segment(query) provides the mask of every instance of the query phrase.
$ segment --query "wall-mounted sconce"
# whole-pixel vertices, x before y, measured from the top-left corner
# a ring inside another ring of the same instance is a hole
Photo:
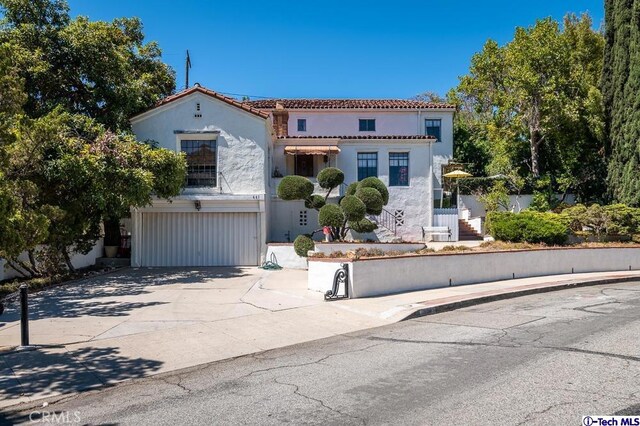
[[[199,211],[201,210],[201,201],[199,200],[195,200],[194,202],[196,210]]]

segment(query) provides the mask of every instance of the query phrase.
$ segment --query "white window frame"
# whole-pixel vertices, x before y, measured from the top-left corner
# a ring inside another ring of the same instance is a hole
[[[216,142],[216,186],[206,187],[190,187],[186,186],[182,189],[184,193],[198,193],[207,192],[208,190],[215,191],[220,190],[220,151],[218,141],[219,132],[193,132],[186,131],[182,132],[176,132],[176,152],[181,153],[181,142],[184,140],[197,140],[212,141]]]

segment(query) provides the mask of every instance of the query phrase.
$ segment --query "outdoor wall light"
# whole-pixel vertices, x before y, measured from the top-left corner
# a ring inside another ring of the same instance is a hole
[[[199,200],[195,200],[194,202],[196,210],[199,211],[201,210],[201,201]]]

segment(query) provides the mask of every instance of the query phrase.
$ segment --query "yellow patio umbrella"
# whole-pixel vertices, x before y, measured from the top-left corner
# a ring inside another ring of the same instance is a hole
[[[459,210],[460,203],[459,202],[459,179],[464,178],[472,177],[473,176],[469,173],[462,170],[454,170],[443,175],[443,177],[448,178],[455,179],[456,181],[456,195],[457,193],[456,202],[456,206]]]

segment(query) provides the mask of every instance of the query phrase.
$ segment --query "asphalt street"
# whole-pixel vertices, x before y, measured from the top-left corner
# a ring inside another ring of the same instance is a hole
[[[640,414],[640,283],[621,283],[545,293],[480,305],[373,329],[210,364],[121,384],[113,387],[74,396],[21,412],[0,414],[0,422],[34,424],[53,413],[71,423],[76,420],[83,424],[167,425],[208,424],[413,424],[420,425],[547,424],[578,425],[583,415]]]

